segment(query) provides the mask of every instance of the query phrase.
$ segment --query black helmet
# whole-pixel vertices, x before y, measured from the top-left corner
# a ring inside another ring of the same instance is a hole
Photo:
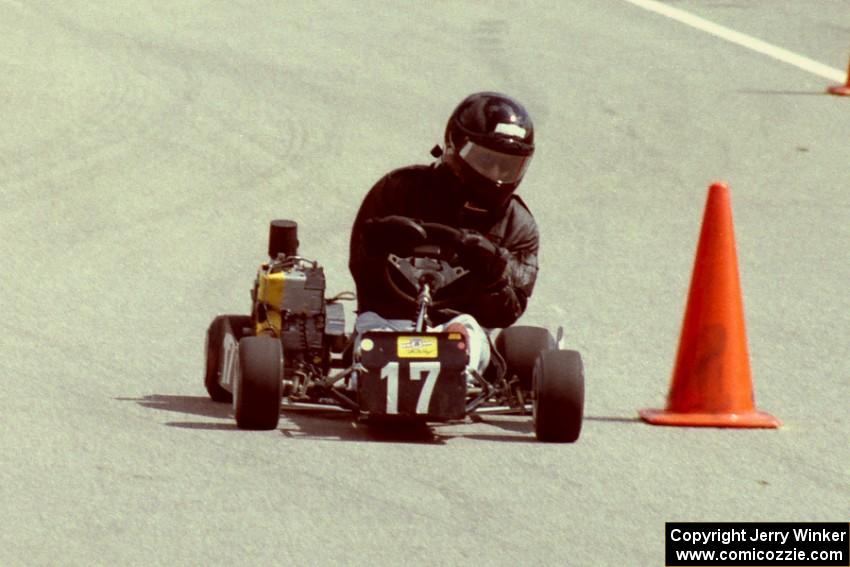
[[[492,92],[482,92],[470,95],[459,104],[449,119],[445,134],[446,151],[441,159],[463,183],[469,191],[472,204],[487,210],[499,209],[505,205],[520,183],[534,153],[534,134],[532,121],[524,107],[509,96]]]

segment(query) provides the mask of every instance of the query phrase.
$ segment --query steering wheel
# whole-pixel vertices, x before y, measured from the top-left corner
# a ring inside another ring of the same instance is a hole
[[[393,277],[393,273],[399,274],[418,292],[424,284],[428,284],[432,295],[430,307],[439,309],[447,306],[455,298],[447,297],[438,297],[439,292],[445,289],[469,273],[468,269],[462,266],[456,265],[459,250],[461,231],[442,223],[416,223],[423,228],[427,236],[425,241],[413,248],[410,256],[404,257],[389,252],[384,271],[385,281],[396,296],[412,304],[417,304],[419,297],[400,287]]]

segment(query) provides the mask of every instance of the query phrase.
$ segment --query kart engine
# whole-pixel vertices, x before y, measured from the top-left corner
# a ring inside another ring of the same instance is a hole
[[[330,366],[330,351],[338,352],[344,344],[344,311],[341,304],[325,298],[326,285],[324,271],[317,263],[297,256],[297,225],[294,221],[276,220],[271,223],[269,241],[269,261],[261,265],[252,292],[253,307],[252,316],[256,334],[273,336],[280,339],[284,353],[284,383],[287,390],[308,380],[311,375],[326,375]]]

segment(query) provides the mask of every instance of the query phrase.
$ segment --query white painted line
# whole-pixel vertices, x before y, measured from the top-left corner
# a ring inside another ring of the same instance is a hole
[[[667,17],[715,36],[780,61],[786,63],[813,74],[830,80],[843,83],[846,77],[844,72],[813,60],[755,38],[720,25],[679,9],[671,7],[655,0],[623,0],[634,5]]]

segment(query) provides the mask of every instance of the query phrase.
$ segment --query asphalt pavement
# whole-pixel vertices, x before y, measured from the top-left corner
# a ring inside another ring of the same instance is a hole
[[[823,95],[829,80],[621,0],[506,3],[493,0],[430,3],[360,2],[121,2],[110,4],[0,0],[0,361],[5,383],[0,432],[0,566],[182,565],[662,565],[667,521],[847,521],[850,498],[850,292],[850,99]],[[255,270],[264,258],[269,219],[297,219],[302,253],[326,266],[330,294],[354,288],[347,267],[348,230],[364,193],[388,169],[427,161],[456,103],[475,90],[503,90],[524,102],[536,120],[538,151],[520,191],[539,221],[542,242],[540,278],[523,323],[566,328],[567,345],[583,352],[587,377],[586,419],[581,439],[574,445],[539,444],[527,418],[495,417],[410,432],[375,431],[338,412],[286,411],[274,432],[237,431],[229,407],[209,401],[202,383],[204,331],[216,313],[247,313]],[[653,427],[638,420],[638,409],[665,405],[708,185],[725,180],[731,191],[756,405],[784,421],[777,431]],[[668,4],[843,72],[850,56],[850,12],[845,1],[681,1]]]

